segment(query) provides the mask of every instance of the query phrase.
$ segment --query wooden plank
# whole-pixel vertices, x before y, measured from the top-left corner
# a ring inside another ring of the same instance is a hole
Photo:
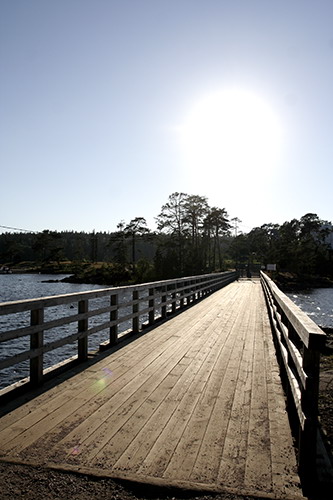
[[[109,356],[36,398],[0,420],[0,448],[3,459],[51,465],[74,470],[85,470],[112,477],[130,477],[143,482],[160,481],[164,484],[211,488],[215,491],[226,489],[245,494],[256,493],[273,498],[287,497],[290,492],[297,498],[301,497],[295,465],[295,458],[266,310],[260,285],[252,282],[232,284],[167,322],[127,343],[122,349],[112,348]]]
[[[16,430],[17,437],[12,440],[10,446],[14,446],[17,453],[34,442],[42,436],[45,429],[49,430],[62,422],[63,419],[67,418],[74,413],[76,418],[83,422],[87,418],[94,409],[98,409],[98,416],[112,404],[114,400],[110,401],[110,396],[107,389],[110,384],[113,384],[113,390],[116,394],[116,397],[120,397],[120,391],[134,379],[138,376],[143,369],[148,366],[161,355],[168,345],[173,346],[177,343],[178,338],[171,335],[166,342],[159,343],[154,349],[147,350],[150,352],[144,354],[140,364],[137,359],[131,358],[135,366],[131,364],[123,367],[116,366],[112,366],[112,370],[116,373],[121,369],[121,376],[114,378],[115,377],[106,378],[104,373],[88,387],[82,388],[81,393],[76,394],[73,399],[72,395],[63,394],[61,398],[56,398],[55,402],[55,408],[48,405],[46,409],[41,408],[38,413],[34,412],[28,416],[28,420],[26,431],[22,433],[22,428],[19,426]],[[40,424],[29,427],[30,422],[34,420]],[[87,419],[82,425],[88,426]],[[94,426],[100,421],[96,418]],[[170,324],[165,327],[170,331]],[[193,322],[194,324],[198,321],[196,317]],[[136,381],[132,384],[135,388]],[[82,431],[80,426],[78,432]],[[148,334],[148,339],[152,336]],[[184,316],[182,319],[187,320]],[[86,404],[90,401],[90,405]]]
[[[119,368],[114,363],[123,361],[126,356],[127,368],[128,370],[132,362],[136,364],[143,357],[154,351],[155,347],[164,343],[162,342],[170,342],[169,337],[172,334],[173,342],[177,342],[178,337],[173,334],[173,324],[166,323],[159,331],[157,336],[154,331],[144,334],[149,336],[149,342],[144,343],[140,342],[141,335],[133,338],[130,342],[130,352],[124,349],[118,347],[109,351],[113,355],[108,362],[106,358],[101,362],[104,366],[103,367],[104,372],[100,370],[99,365],[94,366],[90,366],[86,372],[76,375],[75,380],[93,378],[94,383],[96,376],[93,372],[99,372],[103,375],[112,369],[115,374],[119,375]],[[33,405],[34,409],[38,406],[42,404],[43,400],[47,401],[53,397],[53,392],[46,392],[35,400]],[[59,397],[61,392],[66,392],[67,388],[73,384],[72,379],[69,378],[67,382],[58,386],[54,389]],[[0,420],[0,430],[6,427],[6,420],[12,421],[13,415],[7,415]],[[15,412],[14,416],[29,412],[29,406],[24,406]],[[193,317],[186,320],[189,327],[197,323],[199,318]],[[209,307],[199,312],[202,318],[211,311]],[[126,347],[129,342],[125,342]],[[68,373],[70,378],[71,372]]]
[[[33,405],[31,403],[32,411],[29,405],[22,406],[14,412],[4,416],[0,421],[0,431],[6,428],[10,422],[13,424],[13,418],[21,419],[28,414],[32,417],[37,419],[38,417],[34,412],[44,404],[48,408],[48,401],[55,397],[60,407],[66,399],[66,392],[72,388],[78,393],[85,390],[95,393],[95,387],[91,387],[97,380],[101,381],[111,370],[113,374],[112,379],[113,382],[134,364],[137,364],[144,357],[153,351],[157,345],[162,345],[165,341],[170,342],[169,337],[173,330],[172,325],[167,323],[159,331],[158,335],[154,335],[154,331],[148,334],[149,342],[136,342],[134,338],[130,345],[130,352],[126,349],[116,348],[114,351],[110,360],[105,359],[101,362],[103,366],[102,370],[98,366],[90,366],[86,372],[76,375],[75,382],[70,378],[65,384],[61,384],[51,391],[46,392],[34,400]],[[197,323],[197,317],[191,321],[187,320],[189,326]],[[172,335],[172,343],[178,342],[178,338]],[[67,398],[71,399],[73,395],[70,391]],[[78,382],[82,382],[83,387],[81,389]],[[126,357],[126,364],[123,363]],[[60,395],[63,399],[59,400]],[[123,368],[119,365],[123,364]],[[86,382],[86,387],[83,386]]]
[[[244,297],[237,297],[237,305],[239,313],[235,315],[235,310],[228,327],[228,337],[221,360],[221,380],[219,393],[214,405],[198,454],[191,473],[190,479],[194,481],[204,480],[206,482],[213,482],[217,480],[230,418],[234,399],[240,361],[239,356],[242,349],[245,331],[246,331],[246,310]],[[245,327],[243,320],[245,318]]]
[[[198,351],[199,351],[200,346],[196,347],[192,336],[191,334],[191,339],[192,351],[195,347],[197,352]],[[184,356],[184,347],[181,347],[182,351],[180,352],[180,356]],[[188,323],[186,320],[184,323],[184,328],[187,327]],[[187,348],[188,349],[189,348],[185,346],[185,353]],[[173,351],[171,354],[173,355]],[[136,383],[137,385],[137,382]]]
[[[175,418],[175,415],[179,416],[179,412],[181,411],[181,402],[179,390],[178,390],[177,385],[174,390],[174,397],[172,393],[170,394],[168,400],[163,402],[163,403],[159,409],[159,413],[153,416],[150,420],[148,424],[144,429],[141,436],[148,435],[149,436],[155,421],[158,433],[161,433],[161,425],[158,425],[162,418],[168,421],[168,425],[174,425],[171,420]],[[207,330],[209,336],[206,341],[204,347],[208,356],[205,361],[205,366],[208,377],[209,375],[209,357],[211,354],[212,346],[208,344],[214,340],[214,351],[217,347],[218,336],[217,338],[214,325],[210,325],[211,333]],[[139,461],[136,462],[136,467],[141,464],[143,458],[143,451],[141,447],[142,443],[140,441],[139,445],[136,445],[137,449],[140,448],[140,456]],[[186,394],[182,397],[189,397],[190,389],[196,386],[193,378],[192,383],[188,388]],[[200,377],[201,367],[194,377]],[[147,443],[145,456],[149,450],[149,447]],[[186,381],[190,380],[189,377],[186,373]],[[186,409],[190,412],[189,405]],[[180,387],[183,389],[183,382]],[[194,392],[199,393],[196,389]],[[171,408],[171,400],[173,404]],[[130,464],[133,464],[132,459]],[[204,351],[202,347],[201,352]]]
[[[154,412],[145,425],[141,429],[135,440],[129,446],[117,462],[115,467],[120,470],[126,470],[130,462],[131,469],[138,470],[138,469],[149,452],[153,444],[160,434],[164,423],[168,422],[172,415],[177,409],[177,405],[180,401],[180,397],[183,393],[185,387],[184,382],[181,378],[177,383],[173,390],[161,404],[155,413]],[[216,312],[219,319],[218,325],[222,320],[226,322],[230,313],[230,308],[225,315],[221,319],[220,311]],[[220,332],[215,326],[215,334],[219,334]],[[182,360],[189,359],[188,356]],[[147,440],[147,436],[149,436],[149,440]],[[185,372],[185,377],[188,377]]]
[[[136,358],[136,359],[141,355],[145,356],[154,351],[154,349],[158,340],[156,342],[152,341],[144,348],[138,344],[134,347],[131,346],[131,351],[133,359]],[[92,383],[96,382],[96,377],[95,372],[101,371],[101,375],[103,372],[99,366],[92,366],[87,371],[76,376],[76,380],[81,379],[87,382],[87,374],[93,374],[88,379],[92,378]],[[121,363],[125,354],[123,350],[119,349],[113,354],[112,363],[112,369],[114,364],[115,365],[115,369],[118,370],[118,367],[115,363],[116,363],[118,359]],[[72,384],[71,380],[63,384],[54,389],[54,391],[57,391],[57,398],[59,394],[59,391],[66,392],[68,386]],[[104,366],[106,372],[110,367],[110,361],[105,360],[101,362]],[[87,389],[89,390],[89,386],[81,389],[83,391]],[[44,398],[48,396],[48,393],[47,393],[41,397]],[[129,368],[125,366],[124,368],[124,372]],[[163,337],[161,337],[161,343],[163,343]],[[117,378],[117,377],[113,377],[113,382]],[[117,376],[120,374],[116,370]],[[59,406],[63,403],[59,402]],[[80,392],[78,388],[77,393]],[[70,394],[69,399],[72,395]],[[40,397],[38,403],[41,399]],[[36,404],[34,402],[34,407]],[[1,423],[4,421],[2,419]]]
[[[269,424],[268,412],[267,389],[265,355],[266,355],[262,323],[264,311],[256,309],[257,317],[254,342],[252,372],[252,386],[250,406],[250,416],[248,432],[245,472],[244,483],[246,488],[270,492],[272,491],[272,475]],[[257,292],[261,292],[260,287]]]
[[[192,414],[198,402],[201,393],[210,376],[210,369],[216,358],[217,354],[215,350],[211,350],[209,345],[204,345],[201,350],[205,355],[193,377],[190,381],[190,385],[187,388],[186,392],[182,393],[182,397],[177,396],[176,404],[173,408],[173,411],[143,462],[138,471],[140,475],[164,476],[165,470],[183,433],[189,418]]]
[[[105,435],[104,433],[103,447],[100,452],[93,451],[93,456],[88,456],[88,460],[94,458],[92,463],[103,461],[107,466],[109,462],[110,452],[110,448],[112,451],[112,464],[125,451],[127,443],[130,443],[133,439],[133,431],[129,433],[124,425],[128,424],[130,429],[135,428],[135,432],[141,429],[137,425],[137,410],[129,415],[125,414],[126,422],[116,420],[116,425],[121,425],[121,431],[117,439],[109,443],[110,423],[112,427],[111,435],[113,433],[114,419],[109,418],[104,427]],[[178,355],[177,361],[172,355],[173,366],[176,371],[178,363],[185,357],[185,362],[180,369],[179,373],[184,370],[182,374],[177,380],[173,378],[174,382],[177,382],[177,389],[174,391],[176,403],[180,400],[180,396],[193,381],[197,373],[203,365],[211,347],[208,342],[203,350],[200,341],[198,345],[193,348],[188,345],[187,349]],[[146,399],[141,398],[141,401],[148,402],[145,408],[137,407],[143,414],[146,421],[154,410],[153,400],[151,394],[155,392],[155,397],[162,407],[164,402],[160,384],[156,384],[156,374],[150,381],[149,385],[143,388],[146,395]],[[165,420],[167,414],[171,411],[172,405],[172,394],[168,393],[168,402],[164,406],[163,415]],[[164,376],[160,367],[157,374]],[[159,427],[161,430],[161,418],[159,418]],[[169,375],[170,371],[169,365],[167,368]],[[211,343],[214,339],[211,337]],[[98,430],[100,435],[101,429]],[[162,382],[165,380],[163,376]],[[158,395],[156,390],[158,388]]]
[[[219,342],[216,346],[218,350],[215,361],[206,384],[201,393],[200,398],[191,415],[187,423],[185,430],[169,463],[163,477],[171,477],[182,480],[188,479],[191,474],[200,449],[201,444],[208,424],[218,397],[222,395],[220,391],[226,361],[225,356],[227,345],[230,335],[230,330],[221,327],[221,322],[218,326]],[[217,426],[220,427],[220,422]]]
[[[17,453],[34,442],[37,439],[43,435],[46,429],[52,428],[64,419],[69,417],[72,413],[86,405],[85,410],[89,412],[88,402],[94,400],[94,405],[98,407],[105,401],[109,403],[109,398],[107,394],[98,399],[98,393],[106,393],[105,387],[110,384],[116,384],[116,390],[121,390],[122,384],[126,384],[138,371],[143,369],[139,366],[136,372],[129,372],[128,367],[124,367],[123,372],[125,375],[125,382],[121,377],[105,379],[103,375],[96,380],[89,387],[85,387],[72,398],[66,393],[59,398],[55,398],[53,402],[54,406],[47,405],[47,408],[40,408],[37,412],[33,412],[27,416],[24,422],[26,429],[22,434],[21,420],[19,427],[12,429],[10,434],[11,438],[9,446],[14,448]],[[163,346],[160,350],[155,350],[146,356],[145,363],[149,365],[154,359],[158,357],[163,350]],[[80,414],[86,415],[83,410]],[[35,423],[30,427],[31,421]],[[101,379],[104,382],[100,383]],[[16,437],[12,437],[16,434]]]
[[[232,406],[225,437],[223,450],[223,454],[218,475],[218,482],[230,486],[234,486],[238,484],[244,484],[244,480],[249,441],[249,430],[251,411],[250,401],[257,397],[257,388],[254,381],[253,366],[254,353],[255,349],[255,331],[256,327],[255,318],[255,306],[252,295],[257,291],[258,287],[251,286],[247,310],[244,312],[242,328],[240,335],[240,342],[237,350],[239,354],[238,363],[238,370],[235,376],[236,381]]]
[[[66,395],[64,395],[65,407],[63,406],[61,410],[61,399],[57,398],[56,404],[58,404],[59,412],[57,412],[63,415],[61,416],[65,416],[67,415],[66,410],[66,406],[70,405],[70,410],[75,411],[76,407],[74,403],[77,401],[77,404],[79,408],[81,399],[77,396],[75,401],[73,401],[72,396],[66,397]],[[93,385],[93,387],[88,388],[87,394],[91,394],[95,395],[96,392],[99,393],[101,388],[102,388],[99,383],[99,381]],[[161,350],[157,352],[152,349],[148,352],[154,352],[154,357],[158,356],[160,351],[161,353],[163,350],[163,344],[160,344],[160,348]],[[48,406],[43,416],[47,415],[49,412],[54,411],[54,407],[52,408]],[[34,414],[33,415],[29,415],[30,420],[31,419],[35,418],[38,422],[40,419],[39,415]],[[27,429],[27,434],[30,440],[31,438],[32,440],[32,435],[30,435],[29,428],[28,426]],[[172,343],[176,342],[178,338],[172,338]],[[167,330],[171,329],[171,324],[166,326]],[[99,398],[99,400],[97,404],[102,404],[101,398]],[[110,398],[106,394],[105,399],[107,400]],[[183,316],[183,320],[185,320],[187,316]],[[195,317],[194,321],[194,325],[197,321]],[[114,371],[118,371],[117,365]],[[85,413],[83,411],[83,417],[81,418],[84,418]],[[17,430],[21,431],[21,427]],[[108,379],[107,384],[110,383]],[[121,351],[119,351],[119,357]],[[103,381],[103,378],[99,379]],[[91,396],[90,400],[93,397]],[[87,397],[85,394],[85,398]],[[68,401],[68,403],[65,402]],[[150,337],[152,336],[151,334]]]

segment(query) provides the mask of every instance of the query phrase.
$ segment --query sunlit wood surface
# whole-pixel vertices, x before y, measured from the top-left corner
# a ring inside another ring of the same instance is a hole
[[[301,497],[294,452],[264,298],[260,283],[254,280],[233,283],[156,328],[136,338],[130,343],[68,378],[0,418],[0,457],[4,460],[35,464],[154,483],[217,490],[229,490],[277,498],[292,498]]]

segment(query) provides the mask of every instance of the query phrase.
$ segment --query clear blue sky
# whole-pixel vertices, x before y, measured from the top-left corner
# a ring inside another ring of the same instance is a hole
[[[209,204],[226,209],[230,217],[240,217],[243,232],[268,222],[281,223],[314,211],[321,219],[332,220],[333,152],[333,0],[0,0],[0,162],[1,167],[0,224],[37,231],[45,229],[56,230],[113,231],[120,220],[127,221],[138,216],[145,217],[150,227],[170,194],[176,191],[207,196]]]

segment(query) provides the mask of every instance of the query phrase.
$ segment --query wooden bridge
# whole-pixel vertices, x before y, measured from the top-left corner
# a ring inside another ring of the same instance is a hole
[[[31,310],[31,325],[1,334],[3,341],[25,335],[31,335],[31,349],[0,361],[0,369],[30,358],[29,391],[22,389],[24,382],[2,390],[0,395],[4,401],[0,422],[0,460],[35,465],[151,484],[215,492],[226,491],[268,498],[303,498],[299,474],[306,476],[314,467],[316,446],[319,351],[325,338],[323,332],[306,316],[263,274],[261,279],[237,280],[235,273],[223,273],[127,288],[132,294],[121,303],[119,296],[125,289],[119,288],[0,305],[0,313],[5,316]],[[61,343],[63,339],[44,344],[42,332],[74,322],[78,325],[77,332],[66,337],[70,342],[77,341],[80,364],[71,362],[62,374],[59,365],[50,378],[43,368],[43,354]],[[107,350],[97,355],[89,355],[87,337],[103,327],[108,329]],[[44,308],[73,303],[78,303],[78,314],[45,322]],[[99,297],[108,297],[109,305],[92,310],[87,303]],[[88,322],[99,314],[109,321],[90,327]],[[132,321],[132,327],[122,332],[117,327],[126,321]],[[280,376],[286,383],[288,412]],[[293,437],[289,419],[296,423]],[[144,318],[146,326],[143,330],[140,318]]]

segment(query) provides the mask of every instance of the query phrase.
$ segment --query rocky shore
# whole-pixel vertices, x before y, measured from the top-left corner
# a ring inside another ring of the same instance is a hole
[[[313,288],[328,288],[333,287],[333,282],[331,278],[323,276],[303,275],[293,274],[295,273],[284,272],[286,273],[273,273],[271,277],[273,280],[282,291],[296,291],[305,290]]]

